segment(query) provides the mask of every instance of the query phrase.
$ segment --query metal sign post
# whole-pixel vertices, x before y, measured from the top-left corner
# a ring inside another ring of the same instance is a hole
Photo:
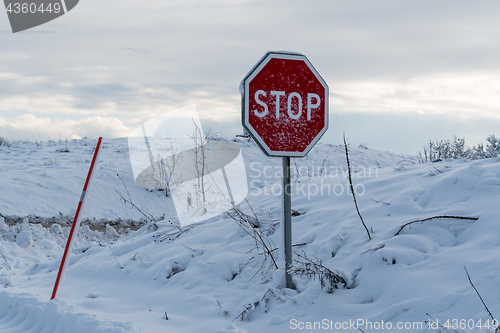
[[[282,232],[284,244],[285,264],[285,268],[286,288],[294,289],[291,275],[289,272],[292,266],[292,236],[291,213],[291,195],[290,172],[290,157],[282,157],[283,171],[283,180],[282,184],[283,196],[283,212],[282,217],[283,221],[282,226]]]

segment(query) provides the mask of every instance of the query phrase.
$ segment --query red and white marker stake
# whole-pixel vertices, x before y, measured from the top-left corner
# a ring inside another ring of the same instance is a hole
[[[86,192],[91,181],[94,168],[96,162],[98,158],[99,153],[102,140],[102,137],[99,137],[97,144],[95,149],[93,158],[79,202],[69,236],[63,255],[51,298],[52,301],[56,296],[57,290],[60,283],[64,275],[69,259],[73,243],[73,236],[76,230],[78,230],[80,225],[80,212],[82,211],[85,198]]]

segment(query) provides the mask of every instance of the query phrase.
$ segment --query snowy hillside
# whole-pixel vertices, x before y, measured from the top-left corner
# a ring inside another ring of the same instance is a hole
[[[283,270],[275,270],[272,261],[253,237],[261,235],[281,268],[283,260],[275,249],[280,243],[279,217],[280,213],[280,159],[267,157],[248,139],[236,139],[244,155],[249,194],[240,207],[247,215],[234,211],[201,223],[180,228],[171,199],[162,191],[149,191],[136,186],[132,175],[126,139],[105,139],[83,217],[92,228],[82,225],[65,278],[55,300],[49,301],[68,231],[67,222],[74,213],[91,159],[95,140],[22,144],[0,148],[0,285],[0,332],[208,332],[212,333],[247,332],[494,332],[491,319],[469,281],[464,266],[493,316],[500,316],[500,296],[497,264],[500,257],[500,228],[497,205],[500,193],[500,158],[468,162],[460,160],[418,165],[415,158],[371,150],[365,147],[349,147],[355,192],[361,214],[370,232],[371,241],[361,222],[348,189],[347,169],[344,146],[317,145],[306,158],[292,161],[292,206],[296,213],[292,217],[296,291],[283,288]],[[94,230],[96,225],[107,221],[122,227],[144,225],[137,231]],[[120,194],[130,199],[141,210],[154,216],[155,225],[147,225],[143,215],[120,198]],[[437,218],[402,226],[408,222],[437,216],[462,217],[458,218]],[[339,280],[323,279],[326,271]],[[260,228],[252,228],[247,222],[258,222]]]

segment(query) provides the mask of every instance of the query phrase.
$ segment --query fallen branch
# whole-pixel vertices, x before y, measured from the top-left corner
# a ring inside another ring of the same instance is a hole
[[[385,244],[382,244],[374,248],[369,249],[362,253],[360,254],[362,255],[371,251],[376,252],[376,251],[385,247]]]
[[[422,222],[423,222],[434,219],[453,219],[472,220],[478,220],[478,218],[474,217],[453,216],[442,215],[444,216],[436,216],[423,219],[415,220],[407,223],[403,225],[395,235],[395,236],[399,235],[404,228],[405,227],[413,223]]]
[[[367,233],[370,240],[371,240],[371,237],[368,229],[365,224],[358,208],[358,207],[353,186],[352,181],[350,164],[348,154],[348,150],[345,137],[345,133],[344,132],[343,138],[345,147],[346,157],[348,169],[349,181],[351,190],[353,197],[354,202],[356,209],[356,210]]]

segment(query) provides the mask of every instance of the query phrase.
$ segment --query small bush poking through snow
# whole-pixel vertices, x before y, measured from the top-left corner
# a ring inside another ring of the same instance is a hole
[[[469,160],[475,160],[496,157],[500,155],[500,139],[496,139],[495,135],[490,135],[487,139],[487,146],[480,144],[470,147],[466,147],[465,142],[465,138],[458,138],[454,136],[453,141],[448,140],[442,140],[433,142],[431,139],[422,151],[417,152],[420,163],[432,162],[449,159],[459,159],[463,158]]]
[[[346,273],[340,274],[339,272],[333,271],[323,265],[321,259],[311,260],[305,253],[301,254],[295,252],[295,255],[301,260],[295,260],[296,262],[290,271],[291,275],[302,276],[306,276],[312,279],[318,278],[322,290],[324,290],[328,293],[333,293],[336,288],[349,289],[352,281],[352,279],[348,277]]]

